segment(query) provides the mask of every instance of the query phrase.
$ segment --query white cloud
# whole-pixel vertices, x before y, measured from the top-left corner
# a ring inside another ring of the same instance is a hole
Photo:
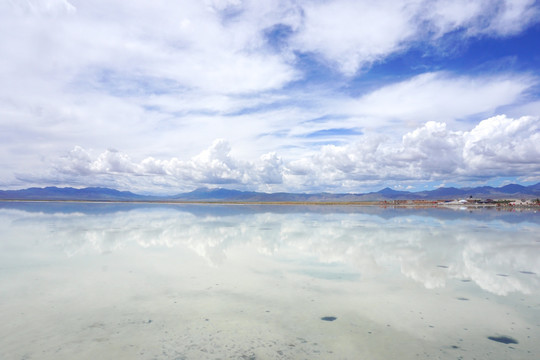
[[[403,150],[398,153],[395,158],[400,160],[416,162],[419,168],[433,176],[451,174],[462,166],[462,159],[461,150],[463,146],[464,137],[461,133],[457,132],[448,131],[444,123],[427,122],[422,128],[417,129],[403,137]]]
[[[238,183],[242,182],[244,174],[244,169],[241,163],[230,156],[231,147],[228,142],[220,139],[215,141],[212,146],[202,152],[193,158],[187,165],[191,172],[187,177],[192,177],[196,181],[202,183],[218,184],[223,183]],[[183,170],[181,164],[176,170]]]
[[[509,1],[450,1],[446,0],[432,1],[411,0],[407,1],[388,0],[375,2],[369,2],[345,0],[327,2],[303,2],[304,20],[291,45],[298,50],[318,53],[331,62],[335,63],[344,74],[353,75],[360,69],[382,60],[391,54],[405,50],[414,44],[419,39],[427,41],[435,41],[446,34],[457,31],[463,31],[462,37],[486,35],[491,36],[506,36],[518,33],[531,24],[538,21],[538,10],[533,0]]]
[[[16,184],[16,178],[69,184],[77,174],[90,184],[168,186],[194,187],[197,182],[209,184],[226,183],[249,187],[309,190],[328,185],[334,188],[353,189],[360,183],[384,178],[422,179],[439,174],[469,174],[475,171],[499,173],[497,159],[506,160],[508,172],[524,173],[524,167],[537,171],[531,157],[536,155],[535,137],[520,144],[508,144],[504,151],[518,151],[505,159],[482,151],[478,144],[467,147],[469,162],[456,154],[462,149],[456,131],[466,132],[473,125],[457,120],[493,116],[504,106],[512,106],[511,117],[518,118],[525,114],[539,115],[535,99],[524,105],[525,93],[538,83],[534,75],[510,73],[499,75],[462,76],[442,71],[422,74],[353,98],[348,93],[350,82],[314,85],[302,65],[304,52],[349,76],[418,43],[431,45],[449,32],[464,36],[506,36],[518,33],[538,20],[534,1],[425,1],[421,0],[369,2],[346,0],[329,1],[185,0],[132,1],[78,0],[18,1],[0,0],[0,157],[6,160],[0,177],[2,184]],[[29,174],[66,151],[75,148],[65,160],[54,163],[60,174],[43,176]],[[355,134],[313,137],[309,134],[334,130],[355,129]],[[218,143],[201,155],[201,149],[219,137],[229,140],[233,147]],[[401,144],[398,138],[409,131],[411,135]],[[444,130],[437,130],[437,123],[447,124]],[[435,163],[429,151],[442,159]],[[431,128],[421,126],[433,120]],[[384,131],[388,139],[377,136]]]
[[[129,157],[125,154],[123,154],[115,150],[108,150],[103,153],[99,155],[97,159],[90,164],[90,171],[97,173],[135,173],[135,168]]]
[[[443,72],[421,74],[405,81],[385,86],[359,98],[357,102],[352,104],[349,110],[370,118],[403,120],[415,125],[419,123],[434,120],[446,122],[478,114],[485,113],[491,114],[499,107],[513,103],[522,96],[524,92],[537,83],[537,79],[531,76],[519,75],[471,76],[456,76]]]
[[[532,23],[538,22],[538,10],[534,0],[506,1],[457,1],[441,0],[433,1],[411,0],[406,1],[388,0],[373,2],[346,0],[307,2],[303,3],[304,17],[302,24],[291,45],[300,51],[313,52],[321,55],[330,62],[336,64],[340,71],[348,75],[353,75],[359,70],[390,55],[407,49],[415,44],[419,39],[428,42],[437,40],[448,33],[462,31],[462,38],[474,36],[506,36],[518,33]]]
[[[45,1],[35,0],[28,0],[24,1],[8,1],[15,9],[23,13],[29,13],[35,15],[46,15],[50,16],[70,14],[74,13],[76,9],[69,1],[65,0],[49,0]]]
[[[169,185],[173,184],[191,187],[203,185],[240,185],[247,186],[252,184],[256,186],[264,187],[269,185],[282,183],[283,163],[280,157],[273,153],[264,154],[254,162],[243,161],[232,157],[229,143],[219,138],[211,146],[189,160],[174,158],[163,160],[148,157],[139,162],[132,161],[128,155],[115,150],[108,150],[96,156],[78,145],[66,156],[55,163],[54,170],[61,174],[74,177],[103,176],[109,180],[110,176],[121,175],[132,179],[132,186],[137,189],[142,187],[137,185],[137,179],[143,175],[141,182],[147,185],[148,179],[154,177],[158,178],[165,177],[170,179],[163,184]]]
[[[540,13],[535,0],[505,0],[499,2],[499,10],[496,15],[489,24],[485,32],[495,31],[496,33],[504,36],[509,35],[513,35],[520,32],[531,23],[537,23]]]
[[[474,24],[473,20],[479,16],[487,3],[484,1],[476,1],[458,0],[456,1],[446,0],[436,1],[426,5],[425,9],[426,13],[426,17],[430,19],[431,25],[436,36],[439,37],[455,29],[469,27]]]
[[[338,64],[340,70],[349,75],[355,74],[359,67],[367,65],[403,48],[405,40],[409,39],[414,34],[415,30],[410,23],[415,15],[406,2],[380,1],[376,3],[347,0],[328,2],[309,2],[304,4],[304,21],[303,26],[294,39],[293,46],[302,51],[313,51]]]
[[[465,30],[465,36],[480,36],[484,35],[493,36],[509,36],[520,32],[532,23],[538,22],[538,9],[534,0],[498,0],[494,1],[490,0],[471,1],[463,0],[441,0],[437,1],[425,1],[423,5],[423,13],[422,18],[426,20],[437,37],[456,30]]]
[[[483,121],[471,131],[465,134],[466,142],[463,148],[463,157],[468,165],[464,172],[472,171],[481,173],[486,176],[496,173],[500,175],[506,175],[510,176],[517,173],[522,176],[536,174],[540,171],[540,120],[536,117],[523,117],[516,120],[501,116],[497,116]]]
[[[262,155],[259,160],[255,164],[255,173],[257,177],[256,182],[257,183],[268,185],[277,184],[281,184],[283,181],[283,174],[284,170],[283,165],[283,161],[276,153],[272,152],[267,154]]]
[[[135,1],[127,3],[95,1],[91,4],[73,1],[69,11],[48,17],[49,6],[27,6],[34,13],[33,18],[21,11],[16,12],[9,4],[2,6],[4,27],[14,38],[3,41],[2,52],[7,56],[4,61],[11,68],[5,68],[6,72],[24,75],[26,69],[30,68],[34,78],[51,81],[60,85],[76,84],[86,86],[89,80],[102,81],[103,73],[112,75],[109,80],[120,81],[124,78],[148,78],[154,81],[167,80],[179,86],[220,93],[238,93],[262,91],[279,88],[297,77],[297,72],[279,56],[265,51],[259,32],[240,32],[246,29],[224,25],[218,14],[202,2],[194,1],[175,2],[163,1],[152,3]],[[39,58],[38,67],[28,65]],[[112,86],[116,84],[106,83],[95,85]],[[150,84],[139,84],[143,87]]]
[[[342,191],[353,191],[369,181],[408,180],[431,181],[435,180],[452,181],[474,178],[505,176],[540,176],[540,122],[539,118],[529,117],[514,119],[501,115],[484,120],[469,131],[450,130],[445,123],[430,122],[404,135],[399,143],[388,138],[367,135],[354,144],[342,146],[330,145],[322,146],[319,151],[310,156],[284,161],[277,153],[268,153],[253,161],[244,160],[232,155],[231,145],[224,140],[216,140],[210,147],[188,160],[175,158],[165,159],[146,158],[138,162],[131,160],[128,155],[117,151],[108,150],[96,156],[80,147],[76,147],[65,157],[54,164],[55,170],[67,177],[111,176],[122,175],[131,179],[132,185],[137,188],[137,182],[142,175],[145,186],[149,178],[166,178],[165,184],[189,189],[202,185],[226,185],[244,189],[265,190],[269,189],[304,190],[338,189]]]

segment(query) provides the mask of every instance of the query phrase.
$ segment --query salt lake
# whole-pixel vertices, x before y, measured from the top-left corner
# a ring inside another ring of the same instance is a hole
[[[531,210],[503,211],[495,209],[397,208],[342,206],[199,205],[2,202],[0,208],[0,359],[540,359],[540,214]]]

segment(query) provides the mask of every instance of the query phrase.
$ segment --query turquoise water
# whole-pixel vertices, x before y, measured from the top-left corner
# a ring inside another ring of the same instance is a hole
[[[375,207],[293,206],[157,205],[38,203],[0,203],[0,359],[420,359],[540,359],[540,214],[532,211],[508,212],[491,209],[399,209]]]

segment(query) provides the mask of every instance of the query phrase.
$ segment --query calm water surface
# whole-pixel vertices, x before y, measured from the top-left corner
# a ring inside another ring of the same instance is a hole
[[[532,211],[504,212],[490,209],[469,211],[446,209],[386,209],[378,207],[338,207],[76,204],[54,203],[0,203],[0,359],[540,359],[540,214]]]

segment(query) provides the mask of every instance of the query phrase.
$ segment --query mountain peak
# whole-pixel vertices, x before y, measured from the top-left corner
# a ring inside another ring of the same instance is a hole
[[[535,198],[540,197],[540,184],[528,186],[510,184],[497,188],[486,186],[471,188],[442,187],[434,190],[417,192],[399,191],[387,187],[377,192],[358,194],[343,194],[321,193],[310,194],[290,193],[267,193],[219,188],[212,188],[202,187],[192,191],[171,196],[151,196],[139,195],[132,192],[100,187],[89,187],[80,189],[69,187],[62,187],[30,188],[22,190],[0,190],[0,199],[11,200],[53,200],[110,201],[128,201],[132,200],[143,201],[157,200],[164,201],[203,201],[288,202],[345,202],[383,200],[431,200],[453,199],[465,197],[500,199],[511,198]]]
[[[400,194],[409,193],[406,191],[400,191],[389,188],[391,187],[387,187],[377,192],[379,194],[385,195]]]

